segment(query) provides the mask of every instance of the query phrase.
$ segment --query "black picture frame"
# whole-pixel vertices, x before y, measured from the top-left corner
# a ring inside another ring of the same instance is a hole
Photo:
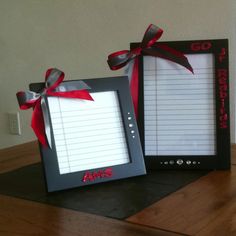
[[[228,39],[214,39],[212,40],[200,40],[178,41],[158,42],[159,45],[162,44],[166,45],[183,53],[187,56],[188,55],[212,54],[214,63],[214,77],[213,81],[214,85],[214,90],[215,114],[214,119],[215,123],[214,127],[215,131],[214,139],[216,152],[212,155],[174,155],[176,154],[168,155],[147,155],[145,151],[145,125],[144,93],[144,58],[148,55],[142,54],[139,58],[139,89],[138,112],[138,116],[137,120],[147,169],[230,169],[230,121],[229,98],[229,71],[228,66],[229,62],[228,49]],[[131,49],[138,47],[141,43],[131,43],[130,45]]]
[[[54,130],[52,124],[52,120],[50,112],[49,112],[52,143],[52,147],[46,147],[39,144],[44,169],[47,191],[51,192],[71,188],[88,185],[110,181],[134,176],[147,174],[146,172],[142,150],[137,126],[134,113],[129,89],[128,80],[124,75],[119,77],[101,78],[81,80],[64,81],[61,85],[66,88],[72,87],[81,81],[84,81],[89,88],[89,91],[92,96],[96,93],[111,91],[116,93],[118,98],[120,112],[122,119],[122,124],[125,136],[125,141],[127,146],[129,161],[128,163],[118,165],[95,168],[90,168],[80,171],[75,171],[62,174],[60,172],[60,168],[58,162],[58,154],[56,147],[54,136]],[[29,85],[31,91],[40,92],[44,87],[44,83],[33,83]],[[48,112],[49,108],[48,97],[45,97]],[[94,151],[93,155],[96,159],[96,152]]]

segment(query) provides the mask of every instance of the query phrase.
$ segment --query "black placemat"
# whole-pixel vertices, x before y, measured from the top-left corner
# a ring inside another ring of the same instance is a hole
[[[0,193],[3,194],[25,199],[53,205],[60,207],[67,208],[80,211],[119,219],[123,219],[140,211],[146,207],[191,182],[208,173],[207,171],[165,171],[151,171],[146,176],[142,176],[116,181],[67,190],[48,194],[45,188],[41,163],[28,166],[9,172],[0,175]]]

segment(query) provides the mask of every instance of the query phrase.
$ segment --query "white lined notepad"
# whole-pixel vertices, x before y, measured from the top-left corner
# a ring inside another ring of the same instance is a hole
[[[129,158],[127,145],[124,130],[119,103],[117,93],[114,91],[109,91],[107,92],[102,92],[90,93],[95,101],[90,101],[78,99],[71,99],[55,97],[48,97],[49,108],[50,112],[59,168],[60,174],[64,174],[91,169],[99,168],[129,163]]]
[[[193,55],[187,55],[188,59],[194,70],[193,74],[181,66],[167,60],[162,59],[149,56],[144,56],[144,102],[145,140],[145,156],[166,155],[214,155],[216,151],[215,136],[215,113],[214,90],[214,63],[212,54],[195,54]]]

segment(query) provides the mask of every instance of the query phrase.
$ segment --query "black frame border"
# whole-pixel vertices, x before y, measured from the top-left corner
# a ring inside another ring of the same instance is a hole
[[[230,169],[230,122],[229,93],[229,66],[228,43],[228,39],[210,39],[208,40],[175,41],[159,42],[155,44],[164,44],[185,54],[202,54],[209,53],[214,55],[215,65],[215,88],[216,128],[216,155],[212,156],[145,156],[145,161],[147,169]],[[144,143],[144,110],[143,79],[143,57],[146,54],[142,54],[139,58],[139,89],[138,112],[138,117],[137,121],[143,150],[145,150]],[[131,43],[130,46],[133,49],[140,46],[140,43]],[[187,164],[188,160],[196,162],[194,165]],[[170,161],[174,162],[175,163],[170,165]]]

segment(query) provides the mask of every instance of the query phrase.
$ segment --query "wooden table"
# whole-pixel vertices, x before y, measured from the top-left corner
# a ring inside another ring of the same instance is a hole
[[[170,235],[203,235],[218,236],[236,235],[236,146],[232,146],[232,167],[231,171],[214,171],[150,206],[138,213],[122,221],[71,210],[55,207],[48,205],[6,196],[0,194],[0,235],[6,236],[31,235],[50,235],[67,236],[74,235],[99,236],[138,235],[136,236],[162,235],[166,236]],[[32,142],[27,144],[21,145],[11,148],[0,150],[0,173],[2,173],[40,161],[36,142]]]

